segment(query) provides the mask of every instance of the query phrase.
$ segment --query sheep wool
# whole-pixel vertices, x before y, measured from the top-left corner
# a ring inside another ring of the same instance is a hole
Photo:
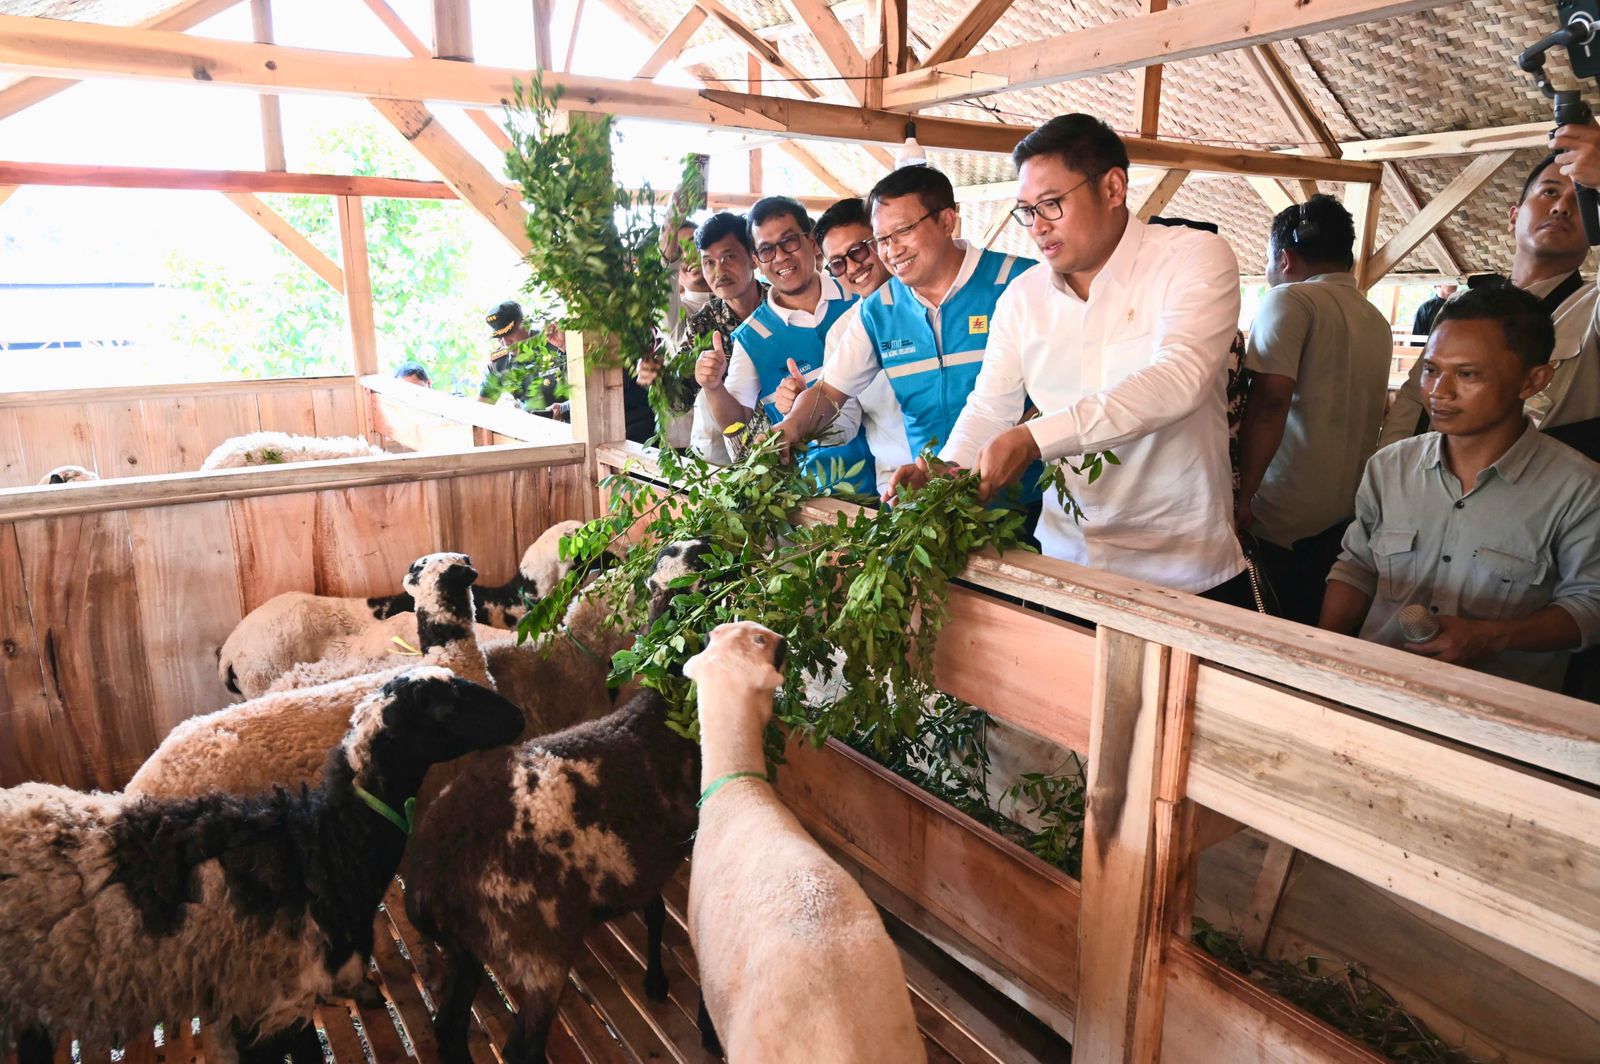
[[[712,1049],[718,1036],[732,1063],[805,1064],[819,1059],[846,1064],[911,1064],[927,1060],[899,956],[875,908],[858,883],[828,857],[767,784],[763,736],[772,712],[773,691],[782,684],[782,638],[758,624],[743,622],[719,626],[683,671],[697,686],[702,736],[702,793],[706,794],[694,844],[688,913],[690,933],[702,979],[702,1039]]]
[[[498,696],[435,667],[415,669],[372,693],[354,710],[345,740],[328,755],[327,781],[319,790],[284,790],[246,799],[215,793],[188,800],[158,800],[32,784],[0,792],[0,999],[0,1051],[17,1026],[29,1031],[31,1046],[69,1032],[92,1043],[117,1043],[161,1022],[195,1016],[233,1031],[241,1046],[303,1024],[319,996],[341,994],[359,982],[372,947],[372,919],[400,858],[406,838],[356,797],[355,784],[399,806],[416,790],[428,765],[511,740],[523,727],[521,713]]]
[[[359,437],[312,437],[273,431],[264,431],[231,438],[218,445],[200,465],[201,471],[361,457],[377,457],[386,453],[379,447]]]
[[[38,482],[39,485],[51,485],[67,483],[97,481],[101,479],[97,473],[82,466],[74,465],[62,465],[45,474]]]
[[[235,794],[255,794],[277,785],[318,782],[328,749],[341,739],[354,706],[390,676],[364,674],[309,688],[274,693],[184,721],[174,728],[128,782],[127,791],[134,794],[178,796],[198,794],[213,789]],[[492,686],[473,623],[471,583],[476,574],[463,554],[426,555],[413,564],[404,581],[424,602],[438,606],[436,617],[426,611],[417,626],[424,657],[408,659],[410,666],[425,664],[444,666],[470,680]],[[447,642],[432,644],[430,637],[447,637]]]

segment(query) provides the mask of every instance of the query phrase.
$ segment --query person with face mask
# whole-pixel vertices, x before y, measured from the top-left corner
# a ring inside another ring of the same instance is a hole
[[[784,419],[773,401],[786,379],[797,377],[809,382],[821,375],[826,336],[856,300],[832,277],[818,274],[818,251],[809,214],[790,197],[772,196],[759,200],[748,214],[748,230],[755,257],[770,286],[767,297],[734,333],[731,352],[714,336],[714,349],[701,356],[697,374],[716,424],[724,430],[736,423],[747,422],[757,409],[773,424]],[[859,426],[859,404],[842,402],[838,418],[804,449],[799,460],[824,489],[842,489],[870,495],[875,493],[874,463]]]

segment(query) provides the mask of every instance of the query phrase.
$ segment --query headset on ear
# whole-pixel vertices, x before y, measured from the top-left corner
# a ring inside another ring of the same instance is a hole
[[[1291,232],[1291,244],[1302,245],[1321,236],[1320,226],[1308,216],[1307,204],[1303,203],[1297,205],[1297,221]]]

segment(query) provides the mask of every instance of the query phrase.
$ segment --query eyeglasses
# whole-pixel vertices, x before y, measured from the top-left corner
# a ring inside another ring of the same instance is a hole
[[[1101,171],[1087,177],[1060,195],[1040,200],[1031,205],[1018,205],[1009,212],[1012,218],[1020,225],[1030,229],[1038,218],[1051,221],[1060,219],[1065,211],[1061,203],[1078,189],[1101,176],[1107,171]]]
[[[756,247],[753,254],[756,260],[762,263],[768,263],[774,260],[779,251],[789,255],[797,253],[804,241],[808,238],[806,234],[792,233],[781,238],[774,244],[763,244]]]
[[[932,217],[937,211],[929,211],[911,223],[894,230],[881,236],[876,236],[871,240],[874,247],[881,253],[891,246],[902,242],[906,235],[924,221]]]
[[[835,277],[843,277],[848,267],[848,263],[864,264],[873,256],[872,240],[863,240],[850,245],[842,255],[832,257],[826,261],[826,270]]]

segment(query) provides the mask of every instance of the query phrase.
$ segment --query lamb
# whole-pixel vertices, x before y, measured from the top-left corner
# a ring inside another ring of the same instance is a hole
[[[702,739],[700,819],[694,849],[687,919],[702,982],[702,1039],[713,1052],[718,1033],[731,1062],[920,1062],[926,1060],[899,956],[875,908],[858,883],[827,856],[768,785],[762,737],[772,714],[772,693],[782,682],[783,638],[758,624],[742,622],[716,627],[702,652],[686,662],[683,673],[697,684]]]
[[[211,451],[200,467],[202,471],[358,457],[375,457],[386,454],[381,448],[359,437],[320,437],[296,435],[274,431],[261,431],[227,439]]]
[[[646,994],[659,1001],[667,994],[659,947],[664,917],[659,891],[686,855],[694,826],[699,747],[667,727],[667,704],[657,692],[643,689],[605,718],[460,762],[455,776],[421,818],[402,876],[407,885],[407,909],[417,927],[441,944],[449,957],[449,972],[434,1022],[445,1062],[466,1063],[470,1007],[488,962],[519,1007],[516,1027],[501,1055],[505,1064],[544,1061],[546,1041],[567,973],[591,926],[643,906],[650,934]],[[708,544],[690,540],[665,547],[650,578],[652,621],[663,613],[675,579],[695,571]]]
[[[220,680],[229,691],[254,699],[298,663],[319,661],[332,657],[369,658],[389,652],[394,634],[414,643],[416,637],[403,616],[371,641],[378,649],[373,652],[364,640],[359,649],[347,650],[368,628],[414,610],[412,596],[403,589],[399,594],[367,598],[320,596],[303,592],[289,592],[273,597],[246,616],[223,643],[218,662]],[[550,527],[524,552],[517,575],[503,585],[475,588],[477,622],[494,628],[514,628],[526,613],[524,594],[536,599],[548,593],[573,567],[559,556],[560,539],[580,525],[570,520]]]
[[[613,654],[632,645],[635,634],[616,623],[616,614],[599,584],[592,584],[575,598],[560,629],[519,645],[515,636],[479,626],[478,639],[496,689],[526,712],[533,735],[554,732],[604,715],[616,707],[616,696],[607,683]],[[308,687],[366,673],[382,673],[384,678],[405,668],[392,653],[378,658],[359,660],[327,660],[296,665],[267,687],[268,693]],[[495,638],[485,638],[485,631],[495,631]]]
[[[74,465],[63,465],[52,470],[38,481],[38,485],[53,485],[67,483],[96,481],[102,478],[97,473],[82,466]]]
[[[248,799],[213,793],[185,800],[137,798],[32,783],[0,792],[0,1012],[0,1050],[20,1026],[21,1064],[50,1062],[53,1038],[70,1032],[93,1043],[111,1044],[172,1018],[198,1016],[235,1035],[226,1057],[251,1062],[323,1059],[314,1029],[305,1021],[317,999],[358,983],[373,946],[373,919],[408,839],[400,813],[432,764],[513,740],[523,726],[522,713],[501,697],[437,668],[424,665],[389,682],[358,705],[342,740],[327,756],[326,780],[317,790],[282,790]]]
[[[278,785],[317,784],[328,748],[337,743],[354,706],[388,677],[364,675],[310,688],[268,695],[179,723],[127,784],[129,794],[184,796],[219,790],[235,794],[256,794]],[[468,680],[494,686],[473,633],[471,583],[476,574],[465,555],[443,553],[425,556],[413,564],[404,581],[417,600],[422,660],[410,659],[410,663],[444,666]]]

